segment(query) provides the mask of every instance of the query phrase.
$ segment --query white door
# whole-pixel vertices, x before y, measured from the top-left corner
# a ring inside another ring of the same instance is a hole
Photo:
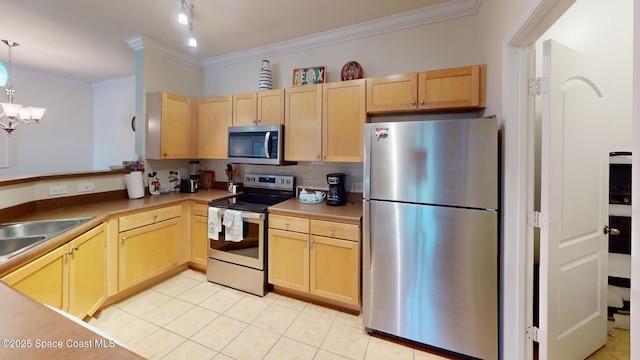
[[[597,75],[598,68],[589,64],[586,56],[549,39],[543,46],[543,74],[549,88],[543,91],[541,165],[541,212],[547,215],[548,225],[541,228],[540,241],[540,359],[583,359],[604,345],[607,339],[606,287],[607,283],[607,237],[602,230],[608,222],[608,155],[602,139],[606,119],[604,98],[597,84],[602,84]]]

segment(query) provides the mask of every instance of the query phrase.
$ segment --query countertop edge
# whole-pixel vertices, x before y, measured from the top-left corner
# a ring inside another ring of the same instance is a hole
[[[86,205],[81,205],[38,212],[30,215],[15,219],[12,222],[52,219],[71,218],[89,216],[93,216],[94,218],[50,239],[45,242],[18,255],[6,261],[0,262],[0,278],[22,266],[59,247],[99,225],[113,218],[136,212],[150,210],[175,204],[181,204],[186,201],[192,201],[200,203],[206,203],[211,200],[225,198],[233,195],[224,190],[209,190],[191,194],[176,193],[163,195],[148,196],[142,199],[131,200],[131,199],[114,200]]]

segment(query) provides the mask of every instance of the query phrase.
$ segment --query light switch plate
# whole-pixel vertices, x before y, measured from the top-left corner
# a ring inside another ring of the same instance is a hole
[[[94,191],[95,189],[95,183],[80,183],[78,184],[77,185],[77,191],[78,193],[83,192],[87,192]]]
[[[67,192],[67,186],[65,185],[60,185],[58,186],[50,186],[48,189],[48,195],[50,196],[66,194]]]

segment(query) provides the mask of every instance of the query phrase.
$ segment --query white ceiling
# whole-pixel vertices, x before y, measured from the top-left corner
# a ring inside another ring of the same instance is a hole
[[[444,5],[473,2],[479,4],[479,0],[327,0],[319,1],[293,0],[190,0],[194,5],[194,29],[199,45],[195,50],[186,45],[188,28],[176,22],[181,0],[0,0],[2,19],[0,23],[0,39],[9,39],[21,45],[13,50],[13,67],[89,83],[103,81],[134,74],[134,51],[126,41],[138,36],[166,46],[176,53],[199,62],[295,39],[418,10],[435,10]],[[0,61],[7,63],[8,49],[0,42]]]

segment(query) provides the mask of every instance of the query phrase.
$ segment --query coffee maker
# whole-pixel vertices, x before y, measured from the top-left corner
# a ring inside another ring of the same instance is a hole
[[[327,181],[329,185],[329,191],[328,189],[326,204],[330,206],[336,206],[345,205],[346,201],[345,180],[346,174],[342,173],[331,173],[327,175]]]

